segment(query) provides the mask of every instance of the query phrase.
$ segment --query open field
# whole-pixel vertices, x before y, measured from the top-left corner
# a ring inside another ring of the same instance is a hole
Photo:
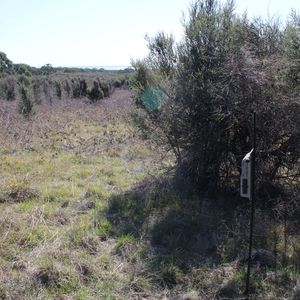
[[[109,236],[113,228],[101,212],[107,207],[108,198],[130,188],[152,172],[157,173],[156,167],[160,157],[151,144],[141,141],[130,123],[128,113],[133,109],[129,92],[125,90],[117,90],[111,97],[99,103],[91,105],[82,100],[65,100],[54,105],[46,104],[38,106],[36,115],[28,121],[18,114],[14,103],[0,101],[1,144],[0,205],[0,232],[0,299],[51,299],[56,296],[65,295],[63,299],[94,299],[98,298],[111,299],[122,293],[121,288],[131,279],[128,265],[114,252],[119,242]]]

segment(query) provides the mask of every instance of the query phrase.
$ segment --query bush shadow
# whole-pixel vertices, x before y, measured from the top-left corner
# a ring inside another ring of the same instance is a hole
[[[202,266],[216,266],[224,262],[232,261],[236,258],[238,253],[242,253],[247,248],[248,228],[248,217],[245,213],[244,202],[240,205],[241,209],[237,208],[236,199],[228,198],[213,200],[203,195],[185,195],[180,189],[175,187],[174,181],[169,178],[147,179],[131,190],[119,195],[114,195],[110,198],[106,216],[112,225],[114,235],[118,238],[125,235],[132,235],[138,242],[143,244],[143,254],[138,257],[143,259],[152,273],[163,272],[172,265],[182,272],[187,273],[193,268],[198,268]],[[133,253],[131,248],[131,258]]]

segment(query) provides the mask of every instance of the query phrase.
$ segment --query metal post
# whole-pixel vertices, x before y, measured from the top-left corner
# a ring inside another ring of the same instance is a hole
[[[253,112],[253,151],[251,157],[251,209],[250,228],[249,245],[248,262],[246,280],[246,288],[245,293],[248,299],[249,293],[250,278],[251,264],[252,251],[253,239],[254,216],[255,214],[255,170],[256,148],[256,112]]]

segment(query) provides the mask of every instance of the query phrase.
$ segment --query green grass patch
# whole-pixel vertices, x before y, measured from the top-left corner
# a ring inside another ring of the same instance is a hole
[[[108,236],[112,233],[112,226],[108,220],[104,219],[102,220],[100,220],[96,225],[96,235],[100,237],[100,239],[105,240],[109,237]]]

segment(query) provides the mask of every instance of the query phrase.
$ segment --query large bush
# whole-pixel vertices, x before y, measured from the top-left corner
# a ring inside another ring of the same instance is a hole
[[[250,21],[245,17],[235,16],[233,2],[222,5],[214,0],[196,1],[191,7],[189,18],[184,25],[185,36],[179,45],[175,45],[172,37],[160,32],[153,38],[148,40],[149,54],[146,59],[134,63],[136,74],[132,86],[137,104],[145,110],[143,127],[155,134],[156,140],[170,146],[176,156],[178,164],[177,173],[182,175],[198,190],[212,191],[238,189],[241,157],[251,149],[252,129],[252,112],[257,111],[258,189],[271,198],[279,195],[279,190],[283,192],[287,181],[295,183],[300,154],[299,58],[299,30],[300,20],[295,14],[284,28],[275,23],[265,22],[260,20]]]

